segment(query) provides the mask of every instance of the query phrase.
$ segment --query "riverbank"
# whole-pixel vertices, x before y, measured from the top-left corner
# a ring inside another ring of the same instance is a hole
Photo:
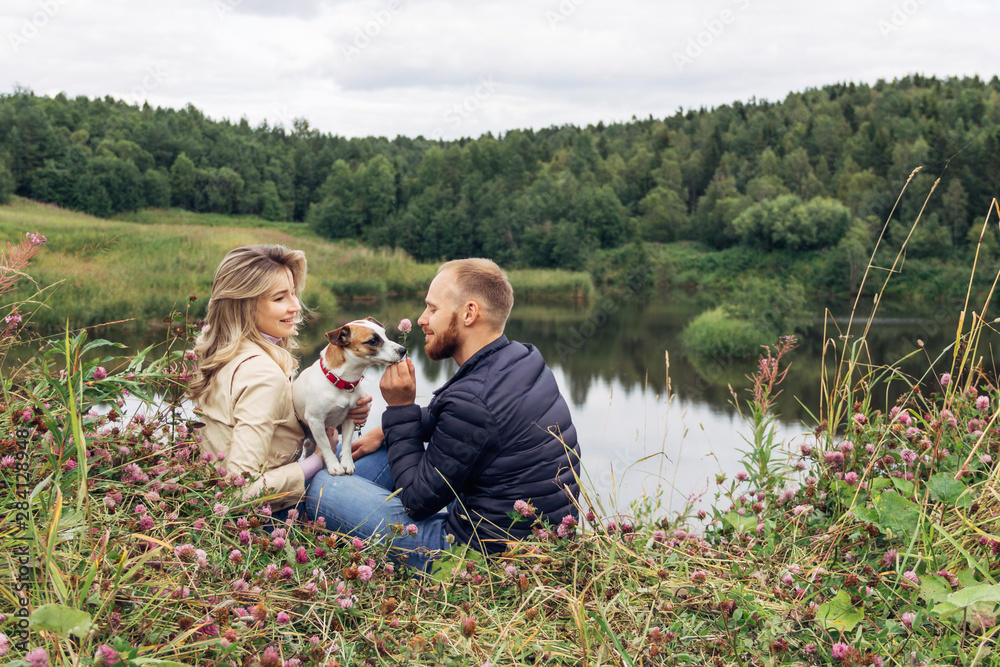
[[[647,495],[626,512],[607,512],[583,485],[580,524],[558,517],[525,517],[511,509],[511,520],[533,522],[533,536],[490,562],[455,549],[429,579],[410,572],[386,546],[339,536],[302,517],[269,534],[263,530],[267,512],[241,499],[241,489],[200,455],[193,425],[152,404],[136,415],[94,410],[123,396],[177,395],[186,380],[185,360],[167,352],[141,367],[111,358],[85,361],[89,345],[82,336],[48,353],[34,370],[27,390],[5,391],[3,415],[12,436],[0,441],[1,568],[24,587],[6,592],[14,612],[0,622],[0,649],[16,664],[73,664],[266,665],[443,664],[466,665],[842,665],[991,664],[1000,574],[996,458],[1000,444],[994,424],[1000,394],[972,369],[947,378],[934,401],[914,395],[890,415],[869,409],[864,396],[842,396],[812,441],[787,460],[773,439],[771,406],[791,342],[775,349],[758,374],[746,425],[750,440],[739,469],[717,476],[710,511],[663,512],[658,494]]]
[[[141,331],[171,312],[184,312],[195,318],[203,314],[215,267],[228,250],[243,244],[276,243],[306,250],[309,262],[309,282],[304,296],[308,307],[322,313],[334,313],[338,299],[374,299],[397,295],[422,297],[437,268],[437,264],[419,263],[401,251],[372,250],[353,244],[331,242],[315,235],[305,224],[269,223],[255,217],[224,216],[152,209],[134,214],[127,219],[106,220],[15,197],[14,203],[0,207],[0,237],[13,241],[30,231],[45,235],[49,242],[32,266],[32,283],[25,280],[5,302],[22,300],[41,290],[28,325],[48,334],[68,326],[73,329],[130,319],[134,328]],[[511,270],[510,279],[519,298],[584,303],[595,295],[594,284],[587,273],[551,270]]]

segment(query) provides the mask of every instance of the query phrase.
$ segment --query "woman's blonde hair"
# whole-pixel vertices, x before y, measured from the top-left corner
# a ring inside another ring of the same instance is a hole
[[[286,269],[291,272],[293,289],[296,297],[300,297],[304,287],[307,269],[306,258],[302,251],[292,250],[280,245],[254,245],[237,248],[229,252],[216,270],[206,317],[206,323],[196,341],[194,349],[198,366],[188,391],[194,399],[207,390],[216,371],[237,356],[240,345],[245,339],[256,343],[270,355],[286,374],[291,374],[298,364],[291,352],[298,348],[294,335],[281,339],[278,344],[271,344],[262,336],[256,324],[260,298],[271,289],[275,281]]]

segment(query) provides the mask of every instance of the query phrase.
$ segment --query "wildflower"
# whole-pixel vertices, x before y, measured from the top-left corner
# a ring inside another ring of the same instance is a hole
[[[704,583],[707,579],[707,573],[702,570],[697,570],[690,575],[690,579],[693,583],[698,584]]]
[[[792,509],[794,516],[799,516],[803,514],[811,514],[813,509],[812,505],[799,505]]]
[[[846,656],[850,648],[846,643],[838,642],[833,645],[832,650],[832,657],[837,660],[843,660]]]
[[[534,515],[535,509],[531,504],[523,500],[519,500],[514,503],[514,511],[520,513],[522,517],[529,517]]]
[[[736,479],[740,481],[746,481],[750,478],[749,477],[748,473],[745,471],[740,471],[735,474]]]
[[[300,564],[304,564],[308,562],[309,558],[307,553],[304,547],[299,546],[296,552],[296,561]]]
[[[398,330],[405,334],[411,333],[412,325],[411,321],[407,318],[402,318],[397,326]]]
[[[912,630],[913,623],[916,618],[916,614],[913,612],[904,612],[901,617],[902,624],[906,627],[907,630]]]
[[[855,471],[850,471],[844,475],[844,480],[847,484],[852,486],[857,483],[858,479],[858,475]]]
[[[900,453],[900,456],[904,463],[911,466],[918,460],[919,456],[916,452],[908,448],[904,448]]]
[[[107,376],[107,372],[105,368],[99,365],[94,371],[93,378],[98,381],[104,380]]]
[[[854,444],[849,440],[844,440],[838,445],[837,449],[846,455],[854,450]]]
[[[793,499],[796,495],[794,490],[790,489],[784,489],[779,496],[778,503],[784,503]]]
[[[976,401],[976,407],[980,412],[984,412],[988,411],[990,404],[990,397],[983,395],[985,396],[979,396]]]
[[[676,529],[673,534],[676,540],[683,540],[687,538],[689,534],[685,530],[681,529]],[[656,531],[659,532],[661,531]]]
[[[237,564],[241,563],[243,559],[241,551],[237,549],[233,549],[230,551],[229,560]]]
[[[232,589],[237,592],[249,591],[250,587],[248,583],[242,578],[240,578],[235,580],[232,584]]]
[[[282,663],[279,655],[276,649],[269,645],[264,651],[259,660],[260,667],[282,667]]]
[[[867,416],[862,413],[856,413],[853,417],[854,422],[859,426],[867,424],[868,420]]]
[[[203,530],[206,522],[203,518],[199,517],[199,518],[195,520],[191,528],[196,531],[200,531]]]
[[[149,482],[149,476],[141,470],[137,463],[129,463],[124,467],[121,479],[122,483],[134,483],[145,484]]]
[[[893,549],[889,549],[885,554],[882,560],[884,565],[887,567],[891,567],[895,562],[899,555],[897,550]]]
[[[829,464],[834,467],[839,467],[843,464],[844,460],[844,454],[839,451],[829,451],[824,453],[824,460]]]
[[[148,514],[144,514],[140,519],[138,526],[140,530],[147,531],[151,530],[154,527],[155,523],[151,516]]]
[[[806,443],[800,444],[800,451],[803,456],[810,456],[812,452],[812,446]]]
[[[462,622],[462,632],[465,637],[471,637],[475,634],[476,630],[476,622],[474,618],[470,617],[466,617]]]
[[[272,540],[272,545],[277,549],[281,549],[285,547],[286,542],[283,537],[277,537]]]
[[[411,523],[406,526],[406,532],[410,535],[417,535],[418,531],[418,527],[414,524]]]
[[[287,624],[291,621],[289,614],[283,611],[279,611],[277,615],[276,620],[278,625],[283,625]]]
[[[364,549],[364,542],[359,538],[356,537],[352,539],[352,544],[355,549],[360,551]]]
[[[983,464],[986,465],[990,465],[992,462],[992,457],[988,454],[984,454],[979,457],[979,461]]]
[[[951,383],[951,375],[948,373],[943,373],[940,378],[940,382],[943,387],[948,387]]]
[[[910,582],[912,585],[919,586],[920,584],[919,576],[912,570],[907,570],[909,571],[904,572],[903,577],[906,581]]]
[[[513,577],[517,575],[517,570],[516,566],[512,565],[506,565],[505,571],[508,576]]]
[[[32,245],[39,246],[43,245],[47,242],[47,238],[43,235],[35,233],[26,232],[25,236]]]
[[[27,653],[24,658],[30,667],[47,667],[49,664],[49,658],[45,649],[41,647],[38,647]]]

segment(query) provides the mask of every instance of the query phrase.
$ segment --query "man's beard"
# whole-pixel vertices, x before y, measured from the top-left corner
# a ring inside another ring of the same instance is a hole
[[[459,338],[458,318],[458,313],[454,312],[448,327],[444,332],[434,332],[432,340],[425,345],[425,352],[430,360],[437,361],[453,357],[458,348],[460,343]]]

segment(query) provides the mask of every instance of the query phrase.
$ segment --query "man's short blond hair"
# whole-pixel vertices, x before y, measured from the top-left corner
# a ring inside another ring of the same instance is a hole
[[[513,289],[505,272],[494,261],[483,258],[469,258],[449,261],[440,266],[437,273],[439,275],[447,271],[452,272],[457,293],[455,295],[457,303],[464,303],[471,300],[479,304],[485,321],[497,331],[503,331],[513,305],[514,297]]]

